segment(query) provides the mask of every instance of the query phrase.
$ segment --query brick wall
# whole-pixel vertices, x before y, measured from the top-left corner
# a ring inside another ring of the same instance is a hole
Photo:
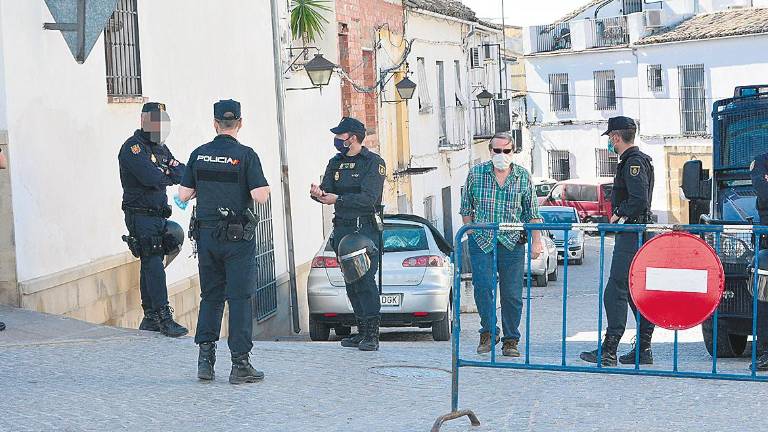
[[[373,85],[379,78],[378,69],[374,50],[377,40],[377,28],[387,25],[392,32],[398,35],[403,34],[403,8],[399,1],[395,3],[390,0],[336,0],[336,7],[339,35],[340,65],[357,84],[368,87]],[[379,145],[377,131],[378,106],[375,94],[358,93],[348,82],[342,82],[342,115],[355,117],[364,122],[370,133],[365,143],[369,148],[378,149]]]

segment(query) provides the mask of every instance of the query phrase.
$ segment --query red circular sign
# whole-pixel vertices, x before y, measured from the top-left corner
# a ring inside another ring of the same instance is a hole
[[[634,302],[644,317],[659,327],[672,330],[681,330],[695,327],[708,318],[718,306],[723,293],[725,280],[723,267],[715,251],[701,238],[687,233],[673,232],[656,236],[643,245],[634,258],[629,273],[629,289]]]

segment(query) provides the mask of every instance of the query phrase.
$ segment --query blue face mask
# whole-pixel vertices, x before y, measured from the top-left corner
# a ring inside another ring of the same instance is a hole
[[[609,138],[608,145],[608,150],[610,153],[617,154],[613,141]]]
[[[334,138],[334,145],[338,152],[344,156],[349,152],[349,146],[346,145],[346,140],[337,138]]]

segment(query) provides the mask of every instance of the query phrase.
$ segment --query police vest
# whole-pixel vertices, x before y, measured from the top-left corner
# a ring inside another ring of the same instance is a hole
[[[247,157],[247,147],[240,145],[232,138],[225,138],[217,137],[216,141],[226,139],[232,142],[225,151],[209,146],[203,146],[197,154],[194,163],[193,171],[195,180],[197,197],[197,217],[202,220],[215,220],[220,218],[218,208],[226,208],[235,211],[238,215],[242,214],[252,201],[246,179],[246,172],[245,161]]]

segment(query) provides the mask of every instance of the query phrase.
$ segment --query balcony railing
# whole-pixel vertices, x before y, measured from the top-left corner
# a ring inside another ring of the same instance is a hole
[[[511,131],[510,111],[509,100],[502,100],[496,99],[493,103],[486,107],[482,107],[477,101],[473,101],[473,137],[476,139],[491,139],[496,133],[507,132]]]
[[[466,108],[461,106],[453,106],[443,108],[445,123],[439,127],[440,132],[438,147],[440,151],[456,151],[466,148],[466,133],[467,123]],[[438,116],[438,121],[442,121]]]
[[[592,39],[588,47],[594,48],[620,46],[629,44],[630,38],[627,21],[627,16],[616,16],[618,17],[603,18],[589,21],[588,26],[590,26]]]
[[[534,27],[536,38],[536,47],[535,52],[548,52],[569,49],[571,48],[571,31],[569,23],[558,23],[560,24],[544,25]]]

